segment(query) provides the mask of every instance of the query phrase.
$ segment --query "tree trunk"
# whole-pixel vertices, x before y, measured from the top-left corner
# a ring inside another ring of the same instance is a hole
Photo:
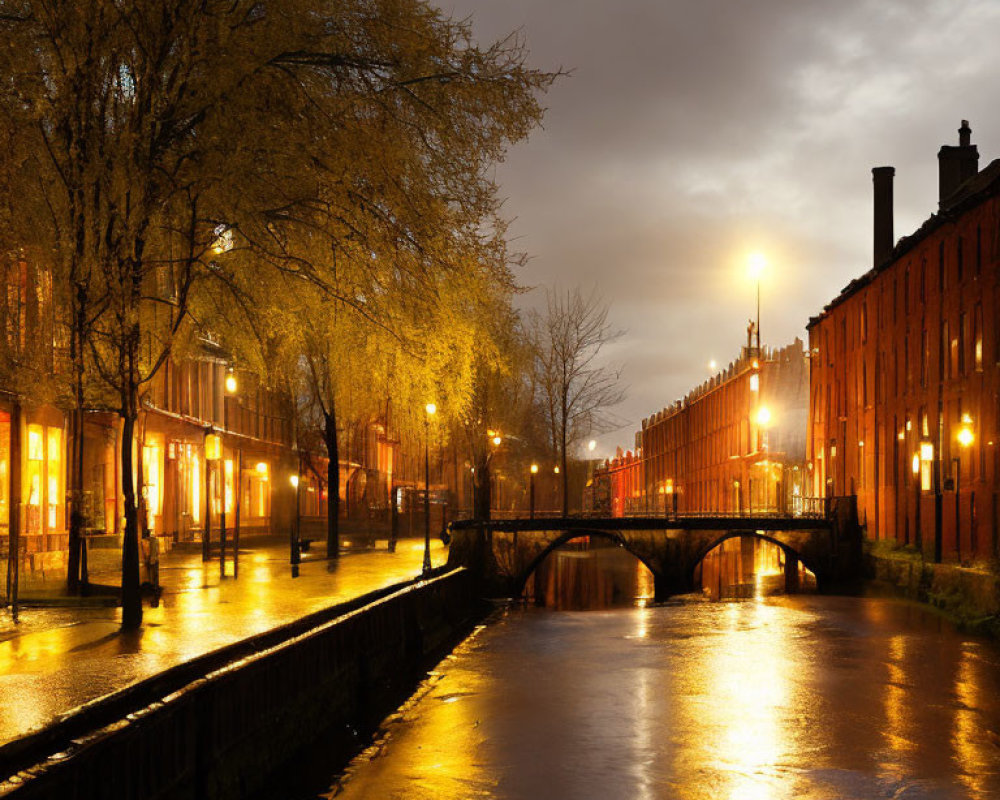
[[[10,463],[13,468],[9,470],[10,489],[9,494],[8,523],[7,601],[11,607],[13,618],[17,621],[21,517],[22,501],[22,471],[20,467],[22,460],[21,417],[21,407],[19,401],[14,401],[10,418]]]
[[[138,525],[138,512],[132,464],[132,455],[135,425],[137,418],[137,389],[129,380],[126,395],[123,399],[123,429],[121,447],[121,467],[125,522],[122,561],[122,629],[127,630],[139,629],[142,622],[142,612],[140,582],[140,567]]]
[[[339,509],[340,505],[339,490],[339,454],[336,425],[336,414],[334,406],[331,402],[329,412],[324,414],[324,436],[328,454],[327,493],[327,511],[328,515],[327,530],[327,558],[337,558],[339,554]]]
[[[79,590],[80,576],[80,550],[82,546],[84,521],[83,507],[84,401],[84,364],[83,353],[86,322],[86,295],[82,287],[78,287],[75,297],[73,327],[71,334],[71,358],[72,362],[74,406],[72,414],[69,475],[70,512],[68,536],[67,589],[72,594]]]
[[[562,513],[564,517],[568,515],[568,481],[567,458],[567,429],[566,410],[564,407],[562,416],[560,450],[561,464],[561,470],[560,474],[562,490]]]
[[[475,497],[473,514],[474,520],[489,521],[492,501],[490,480],[489,459],[488,457],[479,459],[475,466],[475,472],[473,477]]]

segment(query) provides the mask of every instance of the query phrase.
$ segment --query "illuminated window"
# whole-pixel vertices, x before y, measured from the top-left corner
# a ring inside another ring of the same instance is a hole
[[[163,470],[163,447],[159,444],[154,444],[143,447],[143,473],[147,527],[151,530],[155,529],[155,517],[161,514],[163,494],[163,482],[162,478]]]
[[[62,494],[62,430],[57,428],[48,428],[47,467],[47,495],[46,499],[47,511],[47,526],[49,531],[61,528]]]

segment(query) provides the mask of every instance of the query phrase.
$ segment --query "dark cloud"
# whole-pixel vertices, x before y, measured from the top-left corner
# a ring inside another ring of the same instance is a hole
[[[896,236],[908,234],[936,208],[936,151],[942,143],[956,143],[959,119],[969,118],[985,164],[1000,153],[1000,110],[994,98],[1000,55],[993,41],[1000,18],[1000,4],[989,0],[755,0],[751,3],[716,0],[454,0],[441,4],[446,12],[472,17],[474,32],[484,42],[521,28],[537,67],[573,69],[548,95],[545,128],[514,149],[498,171],[517,246],[533,256],[521,279],[527,285],[596,286],[612,304],[612,320],[630,332],[607,355],[623,364],[631,395],[620,413],[635,424],[705,379],[710,358],[726,365],[744,341],[747,318],[753,314],[753,288],[744,276],[745,257],[752,249],[767,253],[773,265],[762,289],[762,330],[765,341],[778,345],[804,335],[805,322],[869,265],[871,246],[871,166],[896,165]],[[619,435],[617,443],[631,445],[630,430]]]

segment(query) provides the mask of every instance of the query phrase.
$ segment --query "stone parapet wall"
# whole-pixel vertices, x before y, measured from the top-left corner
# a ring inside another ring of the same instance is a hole
[[[906,551],[878,551],[866,553],[866,565],[868,577],[875,582],[876,587],[889,587],[893,593],[916,601],[930,604],[944,612],[964,628],[1000,637],[1000,575],[987,568],[978,569],[928,562]]]
[[[459,569],[406,587],[281,642],[222,666],[124,716],[64,743],[51,742],[53,755],[0,784],[0,797],[15,800],[104,798],[127,799],[194,798],[205,800],[248,797],[264,789],[275,775],[323,733],[357,726],[375,710],[390,711],[399,693],[435,656],[467,629],[479,606],[469,572]]]

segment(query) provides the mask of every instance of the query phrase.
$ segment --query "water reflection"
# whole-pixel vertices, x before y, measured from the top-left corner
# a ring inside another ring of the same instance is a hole
[[[893,601],[808,595],[742,603],[695,603],[567,615],[529,607],[509,614],[443,667],[426,697],[404,711],[380,757],[360,759],[338,798],[386,797],[521,800],[633,798],[678,798],[682,800],[804,800],[892,798],[1000,798],[1000,653],[993,644],[973,642]]]
[[[780,594],[815,590],[816,582],[814,574],[776,543],[756,536],[733,536],[713,548],[696,568],[695,583],[706,595],[715,600],[723,599],[758,598]]]
[[[566,546],[552,552],[536,569],[526,584],[524,596],[529,603],[557,610],[590,610],[626,606],[643,605],[652,601],[654,594],[654,582],[652,573],[639,559],[623,549],[615,546],[595,546],[583,539],[572,541]]]

